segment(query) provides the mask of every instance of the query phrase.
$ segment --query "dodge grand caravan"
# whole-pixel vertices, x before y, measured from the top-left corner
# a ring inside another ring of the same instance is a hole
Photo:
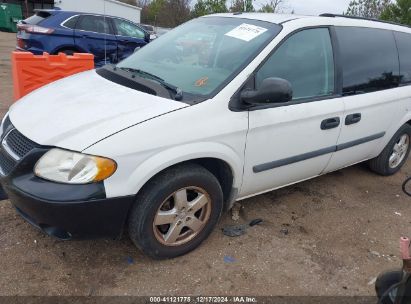
[[[135,245],[153,258],[170,258],[184,254],[195,248],[209,235],[223,211],[230,208],[233,202],[318,176],[367,160],[372,171],[385,176],[395,174],[406,162],[410,150],[411,118],[411,29],[393,24],[328,15],[310,17],[252,13],[212,15],[193,20],[160,37],[117,65],[109,65],[52,83],[26,96],[11,107],[1,125],[0,181],[16,210],[29,222],[50,235],[63,239],[99,237],[118,237],[126,230]]]

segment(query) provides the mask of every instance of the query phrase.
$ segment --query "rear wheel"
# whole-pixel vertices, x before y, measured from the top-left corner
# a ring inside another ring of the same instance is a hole
[[[57,54],[59,53],[63,53],[69,56],[71,56],[75,53],[76,53],[78,52],[72,49],[64,49],[59,51],[58,50]]]
[[[187,253],[199,246],[202,241],[206,239],[213,229],[220,217],[223,207],[223,196],[220,184],[214,175],[201,166],[193,164],[186,164],[171,168],[157,176],[146,185],[137,197],[136,202],[129,216],[129,235],[131,239],[143,252],[152,257],[158,259],[173,258]]]
[[[407,124],[405,124],[397,131],[391,140],[384,149],[378,157],[369,161],[369,165],[371,170],[381,175],[386,176],[393,175],[399,171],[406,161],[410,152],[411,126]]]

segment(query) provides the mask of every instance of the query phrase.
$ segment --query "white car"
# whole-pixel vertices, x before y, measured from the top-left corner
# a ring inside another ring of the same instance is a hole
[[[12,203],[24,218],[50,235],[63,239],[91,237],[118,237],[125,229],[134,243],[149,256],[156,258],[172,258],[193,250],[210,234],[224,210],[228,209],[237,201],[311,178],[368,160],[372,170],[381,175],[392,175],[402,167],[410,152],[411,120],[411,28],[392,24],[330,15],[311,17],[251,13],[211,15],[190,21],[151,43],[117,65],[78,74],[48,85],[26,96],[12,106],[1,127],[0,180]]]
[[[147,31],[150,35],[150,40],[153,40],[159,37],[157,35],[155,29],[152,25],[140,24],[141,27]]]

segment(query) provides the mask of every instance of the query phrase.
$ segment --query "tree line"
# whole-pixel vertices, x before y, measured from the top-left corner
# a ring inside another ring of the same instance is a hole
[[[156,0],[120,0],[120,1],[141,7],[142,11],[141,17],[142,23],[150,24],[163,27],[175,27],[193,18],[199,17],[207,14],[233,12],[252,12],[281,13],[286,8],[288,12],[293,13],[293,10],[287,6],[287,0],[269,0],[257,9],[255,0]],[[352,0],[344,14],[346,15],[363,17],[384,20],[403,24],[407,25],[411,25],[411,0]]]
[[[204,15],[217,13],[236,12],[261,12],[276,13],[281,12],[285,6],[286,0],[269,0],[258,9],[254,5],[253,0],[197,0],[194,4],[194,1],[188,0],[119,0],[129,4],[136,5],[142,8],[141,19],[141,23],[151,24],[156,26],[167,27],[171,28],[179,25],[193,18],[199,17]]]
[[[347,10],[345,13],[346,15],[363,17],[367,18],[378,19],[392,22],[399,23],[406,25],[411,25],[411,0],[398,0],[394,1],[388,0],[354,0],[351,1]]]

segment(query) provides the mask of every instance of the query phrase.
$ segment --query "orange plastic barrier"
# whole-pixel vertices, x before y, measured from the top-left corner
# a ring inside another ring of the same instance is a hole
[[[12,53],[12,67],[14,87],[14,99],[17,100],[36,89],[47,84],[62,78],[84,71],[94,69],[94,55],[90,54],[84,54],[76,53],[72,56],[68,56],[62,53],[55,55],[50,55],[47,53],[43,53],[43,55],[34,55],[28,52],[18,52],[16,51]]]

